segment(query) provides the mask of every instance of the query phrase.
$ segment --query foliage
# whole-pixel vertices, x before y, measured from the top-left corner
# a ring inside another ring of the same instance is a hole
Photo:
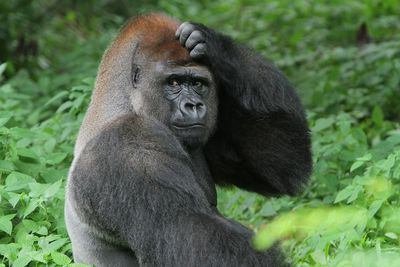
[[[264,249],[277,240],[282,240],[283,249],[294,266],[400,266],[400,260],[400,70],[400,6],[396,0],[347,1],[343,0],[323,1],[301,0],[265,1],[243,0],[215,1],[205,0],[194,2],[175,0],[162,0],[143,3],[124,1],[30,1],[19,0],[0,2],[0,248],[1,266],[82,266],[72,262],[71,248],[63,219],[63,205],[66,176],[73,157],[73,146],[80,123],[88,104],[101,54],[128,16],[148,10],[163,11],[180,19],[199,21],[230,35],[239,41],[248,44],[281,67],[296,86],[306,106],[313,138],[314,171],[309,185],[300,197],[265,197],[236,189],[218,188],[219,209],[225,215],[243,223],[257,231],[254,243],[257,248]],[[356,38],[362,24],[367,25],[368,37],[361,40]]]

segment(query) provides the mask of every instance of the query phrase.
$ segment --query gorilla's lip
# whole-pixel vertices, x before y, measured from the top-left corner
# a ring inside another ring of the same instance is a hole
[[[173,124],[173,127],[177,129],[187,129],[200,128],[204,128],[205,126],[204,124],[200,123],[193,123],[189,124]]]

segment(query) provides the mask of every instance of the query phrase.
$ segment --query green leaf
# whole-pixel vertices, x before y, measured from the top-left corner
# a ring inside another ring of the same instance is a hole
[[[16,168],[12,162],[5,160],[0,160],[0,172],[10,172],[16,169]]]
[[[44,148],[47,153],[51,153],[54,149],[57,143],[57,140],[54,138],[50,138],[45,142],[44,147]]]
[[[6,111],[1,111],[0,114],[0,127],[6,124],[12,116],[13,115],[12,112]],[[1,64],[0,66],[1,68]]]
[[[34,211],[39,205],[40,201],[37,199],[31,199],[24,212],[24,217],[26,217]]]
[[[43,184],[35,182],[29,184],[30,193],[28,194],[32,197],[36,197],[35,198],[42,196],[47,189],[48,189],[50,185],[48,184]]]
[[[32,260],[30,256],[25,254],[23,255],[19,255],[16,261],[15,260],[12,266],[13,267],[23,267],[29,264]]]
[[[73,102],[69,101],[64,102],[61,106],[60,104],[60,106],[57,110],[56,113],[61,113],[66,110],[72,107],[73,106]]]
[[[397,234],[392,232],[387,232],[389,233],[385,233],[385,236],[391,238],[392,239],[396,239],[394,240],[398,239],[398,235]]]
[[[378,128],[382,127],[382,124],[384,120],[384,115],[382,110],[379,106],[375,106],[372,113],[372,120],[376,125]]]
[[[388,174],[389,174],[389,172],[392,168],[394,166],[396,157],[392,154],[393,155],[389,155],[387,159],[383,160],[380,161],[376,163],[376,167],[384,171]]]
[[[342,201],[350,197],[353,193],[354,188],[351,186],[347,186],[347,187],[340,191],[339,192],[336,197],[334,203],[337,203]]]
[[[6,69],[7,65],[6,61],[4,64],[3,62],[0,66],[0,78]]]
[[[30,195],[32,197],[38,197],[42,196],[47,199],[48,198],[53,197],[60,189],[61,185],[61,181],[60,180],[52,184],[42,184],[34,182],[29,184],[30,192],[29,196]]]
[[[12,229],[12,224],[11,220],[15,217],[15,214],[9,214],[11,215],[7,215],[0,217],[0,231],[6,232],[9,235],[11,235]]]
[[[61,253],[57,252],[52,252],[51,255],[52,258],[55,263],[61,265],[66,265],[70,263],[71,261],[71,259],[67,256]]]
[[[353,164],[350,169],[350,172],[352,172],[360,167],[366,163],[364,162],[370,161],[372,158],[372,154],[368,153],[362,157],[356,159],[358,160],[354,163]]]
[[[391,136],[385,140],[381,142],[375,147],[371,150],[374,157],[376,157],[380,158],[385,157],[394,150],[392,149],[400,144],[400,134],[396,134],[396,135]]]
[[[372,218],[377,212],[381,207],[384,201],[382,200],[376,200],[374,201],[373,201],[368,210],[368,218]]]
[[[8,200],[10,204],[11,204],[14,209],[16,205],[17,205],[21,198],[21,194],[14,193],[12,192],[8,192],[8,196],[9,196]]]
[[[0,255],[17,254],[19,249],[21,248],[21,246],[20,244],[12,243],[10,244],[0,244]]]
[[[311,252],[311,256],[315,262],[319,264],[324,265],[327,263],[326,256],[324,252],[325,251],[319,250],[317,250],[312,253]]]
[[[238,212],[236,213],[242,213],[252,205],[255,201],[256,197],[253,195],[248,197],[245,200],[236,211]]]
[[[95,81],[94,77],[87,77],[83,79],[82,78],[82,82],[86,84],[87,85],[89,86],[84,87],[89,89],[92,88],[94,85]]]
[[[28,184],[35,181],[31,176],[21,173],[17,172],[13,172],[7,176],[5,184],[6,186],[6,191],[16,191],[28,187]]]
[[[43,247],[43,252],[45,253],[49,253],[57,250],[63,246],[63,245],[67,243],[67,239],[66,238],[62,238],[57,240]]]
[[[321,131],[331,126],[334,122],[333,118],[321,118],[323,119],[318,119],[315,124],[313,128],[312,127],[312,132],[316,133],[317,132]]]
[[[59,191],[61,187],[61,181],[57,181],[57,182],[48,187],[45,191],[43,195],[46,198],[50,198],[57,194]]]
[[[17,148],[16,150],[18,155],[22,157],[24,157],[32,159],[39,160],[38,156],[31,150],[26,148]]]
[[[400,177],[400,164],[396,164],[398,165],[394,167],[393,174],[393,178],[395,178],[399,179]]]
[[[357,185],[354,189],[352,193],[349,197],[347,201],[347,205],[348,204],[352,202],[357,199],[358,196],[361,191],[362,191],[363,187],[359,185]]]
[[[22,222],[25,227],[26,227],[28,231],[33,232],[39,231],[38,230],[40,226],[40,224],[39,223],[32,220],[24,219]]]
[[[362,166],[365,162],[361,161],[357,161],[353,163],[350,169],[350,172],[352,172]]]
[[[46,162],[48,164],[52,165],[56,165],[60,163],[66,158],[68,154],[66,153],[54,153],[50,154]]]
[[[267,217],[274,216],[276,214],[276,210],[273,207],[270,202],[268,202],[264,204],[263,207],[260,212],[260,215]]]
[[[67,97],[70,94],[66,91],[61,91],[48,101],[46,102],[44,106],[48,106],[54,102],[55,102],[60,99]]]
[[[66,177],[67,175],[67,169],[56,169],[46,168],[41,174],[41,175],[44,179],[46,183],[53,183],[57,181]]]
[[[21,128],[17,127],[14,127],[10,129],[10,133],[13,137],[18,138],[26,138],[32,140],[37,136],[36,133],[28,129]]]
[[[48,229],[46,227],[42,226],[43,227],[40,227],[38,231],[36,233],[40,235],[48,235]]]

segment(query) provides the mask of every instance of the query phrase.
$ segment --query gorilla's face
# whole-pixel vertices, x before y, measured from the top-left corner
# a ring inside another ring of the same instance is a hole
[[[151,81],[146,87],[152,89],[144,91],[146,102],[151,104],[146,113],[156,118],[170,129],[184,146],[191,149],[203,146],[206,142],[214,130],[217,118],[217,101],[216,87],[212,75],[206,67],[194,63],[182,64],[178,64],[172,61],[158,62],[153,66],[154,72],[149,73],[150,77],[146,78]]]
[[[169,127],[175,134],[182,143],[184,145],[191,148],[200,146],[205,144],[213,129],[215,124],[217,107],[217,102],[214,82],[211,74],[207,68],[193,64],[182,66],[171,63],[167,63],[159,67],[163,68],[163,85],[164,97],[168,100],[170,107]]]

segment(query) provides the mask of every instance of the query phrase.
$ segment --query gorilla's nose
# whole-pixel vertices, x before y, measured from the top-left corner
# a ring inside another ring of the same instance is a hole
[[[184,116],[185,117],[196,120],[203,120],[206,114],[206,107],[202,101],[197,99],[187,99],[182,101],[181,100],[180,109],[181,111]]]

